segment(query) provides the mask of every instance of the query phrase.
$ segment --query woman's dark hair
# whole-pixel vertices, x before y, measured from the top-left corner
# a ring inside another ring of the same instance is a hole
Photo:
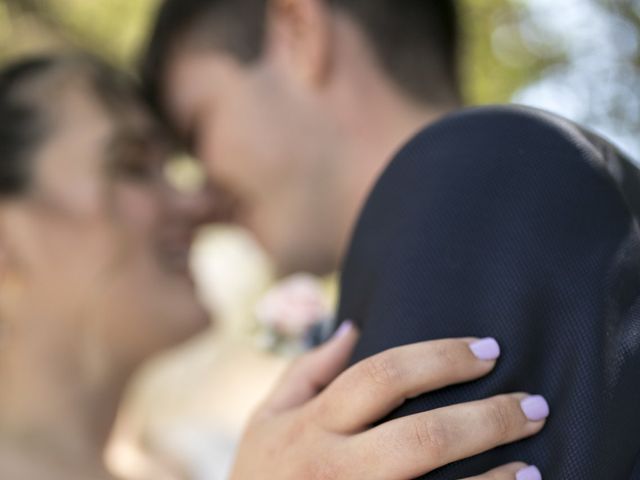
[[[21,193],[26,189],[29,182],[29,160],[33,152],[42,141],[44,134],[44,127],[40,110],[34,103],[29,101],[23,93],[26,85],[47,72],[52,68],[54,61],[52,57],[37,57],[15,63],[0,71],[0,197],[13,196]]]
[[[128,76],[95,57],[85,54],[50,54],[28,58],[9,64],[0,70],[0,199],[22,194],[29,189],[31,174],[31,161],[36,150],[43,144],[49,131],[50,121],[56,114],[50,110],[56,105],[53,91],[48,93],[45,81],[56,72],[85,80],[88,87],[109,111],[124,108],[139,96],[134,84]],[[35,85],[45,84],[43,94]],[[51,90],[55,88],[52,83]]]

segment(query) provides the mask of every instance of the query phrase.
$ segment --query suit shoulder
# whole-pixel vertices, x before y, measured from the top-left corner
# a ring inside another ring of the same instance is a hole
[[[528,107],[512,105],[467,108],[450,114],[421,131],[404,149],[399,152],[398,157],[411,156],[430,156],[448,157],[448,161],[456,162],[467,156],[481,158],[484,165],[492,159],[506,157],[515,161],[519,158],[532,158],[541,165],[578,161],[592,168],[607,169],[612,160],[630,162],[608,141],[564,118],[548,112]]]
[[[556,114],[535,108],[518,105],[492,105],[488,106],[470,107],[453,112],[431,126],[438,128],[454,127],[463,128],[476,128],[501,127],[513,131],[537,128],[546,130],[550,133],[555,133],[563,136],[578,137],[583,136],[585,141],[589,141],[585,134],[585,130],[569,120]],[[495,133],[499,133],[498,129]]]

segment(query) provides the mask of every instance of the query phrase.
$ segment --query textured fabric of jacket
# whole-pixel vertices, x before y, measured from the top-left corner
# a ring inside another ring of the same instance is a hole
[[[607,142],[561,118],[536,110],[517,107],[487,107],[460,111],[423,130],[397,154],[375,186],[358,221],[343,270],[339,319],[354,319],[363,331],[352,362],[392,347],[431,339],[474,336],[498,338],[503,352],[494,372],[479,381],[449,388],[408,401],[388,418],[392,418],[518,390],[546,396],[552,413],[542,434],[456,463],[420,478],[449,480],[476,475],[507,462],[524,461],[539,466],[545,479],[610,480],[640,478],[640,216],[640,174],[633,164]]]

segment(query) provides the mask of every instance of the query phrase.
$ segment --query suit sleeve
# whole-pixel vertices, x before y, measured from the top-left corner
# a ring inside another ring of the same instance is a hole
[[[406,403],[388,418],[392,418],[517,390],[543,395],[549,400],[553,413],[541,435],[454,464],[422,477],[426,479],[451,479],[476,475],[506,462],[521,461],[537,464],[547,479],[631,479],[640,449],[640,237],[636,220],[618,183],[592,145],[541,116],[516,110],[484,109],[457,114],[424,131],[398,154],[376,185],[357,225],[343,271],[339,317],[354,319],[363,331],[352,362],[392,347],[437,338],[472,336],[498,338],[504,351],[495,371],[485,379],[421,396]]]

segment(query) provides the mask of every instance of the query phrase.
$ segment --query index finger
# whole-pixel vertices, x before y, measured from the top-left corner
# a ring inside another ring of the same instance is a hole
[[[406,399],[454,384],[469,381],[488,374],[496,364],[495,359],[499,354],[499,346],[494,339],[477,340],[468,338],[428,341],[394,348],[363,360],[343,373],[312,401],[314,418],[325,428],[336,433],[353,433],[358,432],[380,419],[403,403]]]

